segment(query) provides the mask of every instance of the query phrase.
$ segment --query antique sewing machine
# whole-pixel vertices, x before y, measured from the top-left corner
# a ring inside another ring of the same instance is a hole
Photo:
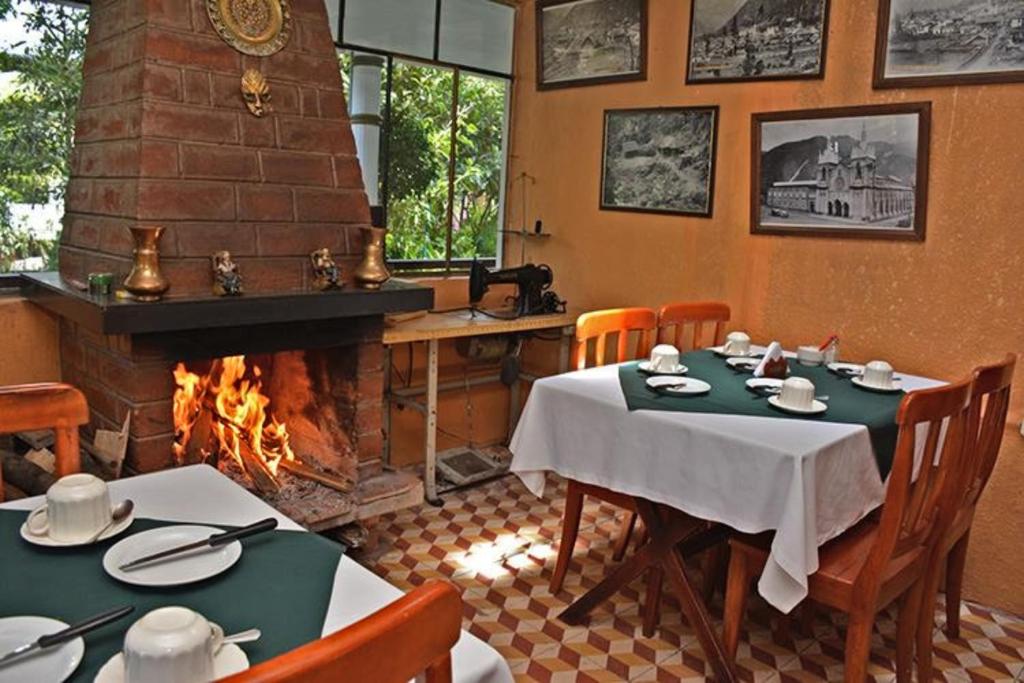
[[[517,286],[517,294],[513,299],[516,317],[565,312],[566,301],[559,299],[558,295],[549,289],[553,282],[553,274],[550,266],[529,264],[518,267],[494,271],[490,271],[480,263],[473,261],[469,281],[469,296],[471,304],[475,305],[481,301],[491,285],[500,284],[513,284]]]

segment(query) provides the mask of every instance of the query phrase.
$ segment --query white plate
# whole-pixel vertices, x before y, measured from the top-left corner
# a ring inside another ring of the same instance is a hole
[[[75,547],[85,545],[88,543],[78,541],[74,542],[64,541],[59,541],[51,538],[47,535],[38,535],[32,534],[28,529],[27,522],[21,526],[20,533],[22,538],[32,544],[45,547]],[[106,530],[97,540],[91,543],[98,543],[107,540],[116,536],[123,532],[131,525],[135,518],[133,509],[127,518],[123,519]]]
[[[887,388],[875,386],[865,383],[861,377],[854,377],[850,379],[852,383],[860,388],[870,391],[880,393],[895,393],[903,391],[901,381],[894,378],[892,386]]]
[[[769,396],[767,400],[772,405],[784,411],[796,414],[801,414],[810,415],[824,413],[827,409],[827,405],[819,400],[813,400],[811,409],[802,409],[784,405],[780,401],[778,396]]]
[[[759,356],[762,355],[752,350],[750,350],[745,354],[726,353],[724,345],[723,346],[709,347],[710,351],[719,356],[729,358],[743,358]]]
[[[745,383],[748,388],[755,389],[774,389],[781,390],[784,380],[773,378],[753,378],[747,380]]]
[[[73,674],[81,662],[85,649],[83,639],[79,637],[60,645],[31,653],[0,666],[0,683],[23,683],[29,681],[47,681],[58,683],[67,679]],[[0,653],[5,653],[45,635],[56,633],[68,627],[68,624],[58,620],[39,616],[16,616],[0,619]]]
[[[729,357],[726,361],[727,365],[736,370],[753,371],[760,364],[760,359],[745,357]]]
[[[244,651],[234,643],[229,643],[222,646],[215,656],[214,661],[214,673],[217,679],[224,678],[246,670],[249,666],[249,661]],[[110,658],[99,671],[93,683],[122,683],[125,679],[125,668],[123,654],[119,653]]]
[[[122,582],[142,586],[170,586],[187,584],[203,580],[224,572],[236,563],[242,554],[242,547],[238,540],[217,548],[207,547],[147,564],[128,571],[119,570],[119,566],[145,556],[207,538],[212,534],[223,533],[223,529],[196,525],[178,525],[153,529],[129,536],[111,547],[103,556],[103,566],[108,575]]]
[[[677,365],[675,369],[671,371],[655,371],[651,369],[650,361],[641,361],[638,365],[638,369],[643,372],[656,375],[677,376],[686,374],[688,372],[688,368],[681,364]]]
[[[851,376],[850,373],[862,374],[864,370],[864,365],[851,363],[836,362],[827,364],[827,368],[831,371],[846,376]]]
[[[647,386],[655,389],[665,387],[663,390],[671,394],[675,394],[683,396],[690,395],[697,395],[707,393],[712,389],[710,384],[701,380],[693,378],[680,379],[672,376],[657,376],[646,379]],[[684,385],[676,388],[666,388],[676,384]]]

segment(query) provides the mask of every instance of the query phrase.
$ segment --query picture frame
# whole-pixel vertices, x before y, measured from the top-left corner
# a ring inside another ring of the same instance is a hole
[[[879,0],[874,63],[873,86],[877,89],[1024,82],[1024,22],[1013,28],[1011,17],[998,17],[997,27],[979,11],[971,12],[972,4],[991,6],[978,0],[949,0],[920,4],[923,0]],[[1011,7],[1017,10],[1016,19],[1024,15],[1024,0],[1001,0],[1008,11]],[[1014,68],[996,68],[992,63],[1005,62]],[[896,21],[905,16],[907,21],[906,26],[898,26]]]
[[[648,0],[537,0],[535,11],[537,90],[546,90],[630,81],[644,81],[647,75],[648,25]]]
[[[700,106],[612,109],[605,111],[599,198],[599,209],[661,214],[669,214],[710,218],[713,212],[719,119],[719,107],[715,105]]]
[[[757,235],[793,235],[923,241],[926,232],[931,110],[930,101],[752,114],[751,148],[750,233]]]
[[[800,12],[793,17],[761,16],[764,5],[758,5],[758,13],[753,12],[754,4],[736,0],[692,0],[687,41],[686,85],[700,84],[823,79],[825,73],[831,0],[801,0]]]

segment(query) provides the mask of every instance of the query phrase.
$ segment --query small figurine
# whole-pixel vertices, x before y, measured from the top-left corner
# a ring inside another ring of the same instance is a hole
[[[325,291],[340,288],[341,271],[336,264],[329,249],[325,248],[321,248],[311,253],[310,258],[313,274],[313,286],[320,291]]]
[[[225,250],[214,253],[211,258],[213,275],[213,293],[218,296],[237,296],[243,294],[242,280],[238,266],[232,259],[230,252]]]

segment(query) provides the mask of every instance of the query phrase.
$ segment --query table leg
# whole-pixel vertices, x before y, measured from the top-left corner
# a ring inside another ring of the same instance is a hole
[[[690,580],[686,571],[683,554],[676,543],[671,543],[666,552],[659,558],[662,570],[677,593],[683,613],[696,634],[703,651],[708,659],[718,681],[733,681],[737,680],[721,639],[715,631],[710,615],[700,593]],[[637,498],[637,509],[652,539],[671,539],[671,523],[666,524],[657,507],[649,501]]]
[[[439,343],[437,339],[430,339],[428,344],[426,401],[427,405],[425,431],[425,458],[424,481],[426,500],[433,505],[440,506],[442,502],[437,493],[436,471],[437,445],[436,447],[437,430],[438,372]]]
[[[383,374],[384,393],[383,402],[382,425],[383,436],[382,453],[382,462],[385,467],[390,467],[391,443],[391,412],[392,360],[392,348],[389,346],[384,346]]]
[[[517,376],[515,381],[510,387],[509,397],[510,397],[508,420],[508,426],[506,443],[510,443],[520,416],[521,394],[522,377]]]
[[[562,328],[562,334],[560,342],[558,369],[559,374],[563,374],[569,371],[571,344],[575,328],[572,326],[566,326]]]
[[[687,576],[683,558],[702,551],[722,541],[728,534],[728,529],[720,525],[708,529],[705,522],[663,506],[659,506],[640,498],[635,498],[637,510],[644,522],[649,540],[597,585],[578,599],[558,616],[561,620],[572,625],[580,624],[593,609],[645,571],[657,567],[668,580],[679,597],[683,613],[695,631],[699,642],[718,680],[730,682],[737,680],[701,595]]]

